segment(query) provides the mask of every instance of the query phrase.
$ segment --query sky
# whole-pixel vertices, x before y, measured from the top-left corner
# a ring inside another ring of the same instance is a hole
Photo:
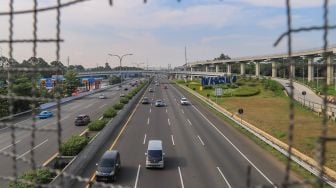
[[[65,40],[61,45],[61,60],[66,66],[68,56],[70,65],[80,64],[86,67],[104,66],[105,62],[109,63],[111,67],[119,66],[119,60],[107,54],[121,55],[129,53],[134,55],[123,58],[122,66],[156,67],[166,68],[170,63],[173,67],[185,64],[185,46],[187,50],[187,61],[211,60],[223,53],[233,58],[237,57],[254,56],[286,52],[287,41],[283,40],[277,47],[272,46],[281,34],[286,31],[286,17],[285,0],[180,0],[148,0],[145,5],[142,0],[114,0],[113,7],[109,6],[108,0],[90,0],[61,10],[61,38]],[[323,25],[323,17],[322,0],[292,0],[292,16],[293,28]],[[319,48],[323,46],[323,31],[318,31],[297,33],[293,35],[293,50],[302,50],[314,48]],[[56,38],[56,11],[50,11],[38,14],[38,38]],[[14,16],[14,39],[30,39],[33,35],[33,14]],[[56,59],[55,50],[57,45],[44,43],[37,46],[37,56],[41,57],[50,62]],[[14,44],[14,58],[20,61],[27,59],[33,55],[32,44]],[[0,16],[0,40],[8,40],[9,16]],[[330,25],[336,25],[336,0],[329,0],[329,19]],[[33,0],[15,0],[14,9],[18,10],[31,9]],[[330,30],[328,37],[330,45],[336,45],[336,30]],[[0,0],[0,13],[9,11],[8,0]],[[38,0],[39,7],[55,5],[56,0]],[[8,44],[0,43],[0,55],[8,56]],[[62,0],[63,4],[70,0]]]

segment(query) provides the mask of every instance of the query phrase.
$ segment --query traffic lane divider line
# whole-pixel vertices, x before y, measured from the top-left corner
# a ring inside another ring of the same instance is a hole
[[[222,172],[218,166],[216,167],[218,171],[226,183],[228,187],[229,188],[231,188],[231,185],[230,184]]]
[[[137,188],[138,181],[141,167],[141,165],[139,164],[137,172],[136,180],[135,181],[134,188]]]
[[[144,136],[143,144],[145,144],[146,140],[146,133]]]
[[[184,188],[184,185],[182,175],[180,168],[180,166],[178,166],[178,171],[180,179],[181,185],[182,188]]]
[[[13,144],[9,144],[11,145],[6,146],[0,150],[0,152],[1,152],[13,146]],[[16,144],[22,141],[23,140],[18,140],[18,141],[14,143]]]
[[[197,135],[198,138],[202,145],[205,146],[204,142],[203,141],[199,135]]]
[[[24,153],[16,158],[17,160],[21,158],[32,151],[33,150],[34,150],[41,146],[49,140],[47,139],[45,140],[41,143],[37,145],[33,148]]]

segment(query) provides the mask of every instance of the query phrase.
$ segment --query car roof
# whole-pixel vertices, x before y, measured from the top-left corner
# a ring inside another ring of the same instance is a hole
[[[160,140],[149,140],[148,143],[148,150],[162,150],[162,141]]]
[[[85,114],[81,114],[76,117],[83,117],[88,115]]]
[[[120,153],[116,150],[109,150],[105,151],[105,152],[102,157],[102,159],[105,158],[111,158],[115,159],[116,158],[118,153]]]

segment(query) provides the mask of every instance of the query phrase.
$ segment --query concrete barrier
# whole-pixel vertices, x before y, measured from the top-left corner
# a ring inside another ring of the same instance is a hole
[[[210,106],[214,109],[223,114],[245,129],[277,150],[286,156],[289,156],[288,151],[289,146],[285,143],[277,139],[264,131],[249,123],[244,120],[241,120],[240,116],[233,114],[217,104],[209,99],[201,95],[189,88],[182,85],[176,84],[185,90],[192,94]],[[321,169],[318,163],[313,159],[294,148],[292,148],[292,155],[291,159],[311,173],[318,176]],[[325,176],[323,177],[324,181],[333,187],[336,187],[336,172],[328,167],[324,166],[323,169]]]

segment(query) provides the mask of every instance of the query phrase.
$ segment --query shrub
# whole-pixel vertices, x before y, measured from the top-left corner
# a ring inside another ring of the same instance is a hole
[[[89,130],[92,131],[98,131],[104,128],[106,124],[107,123],[103,120],[98,120],[91,122],[88,126]],[[109,110],[113,110],[113,112],[112,112],[109,114],[107,114],[111,116],[109,116],[110,118],[113,114],[114,111],[114,114],[116,114],[116,112],[114,110],[115,109],[109,109]],[[104,118],[105,116],[105,114],[108,110],[107,110],[104,114]],[[112,116],[114,117],[116,115]]]
[[[129,94],[125,97],[129,100],[131,100],[133,97],[133,95]]]
[[[74,156],[78,154],[88,143],[90,139],[84,136],[80,136],[76,135],[74,136],[73,136],[65,142],[61,144],[60,149],[60,151],[61,155],[68,156]]]
[[[237,89],[232,92],[232,95],[242,97],[244,97],[258,95],[260,92],[259,88],[253,87],[241,87]]]
[[[235,89],[235,88],[239,88],[240,87],[236,84],[232,84],[231,83],[230,88]]]
[[[203,89],[213,89],[213,86],[209,85],[207,85],[203,87],[205,88]]]
[[[113,104],[113,108],[116,110],[121,110],[123,108],[124,104],[122,103],[118,103],[114,105]]]
[[[46,169],[38,169],[34,171],[32,170],[26,172],[17,179],[22,180],[31,181],[32,183],[41,184],[47,184],[51,182],[52,180],[56,175],[56,174]],[[11,182],[9,185],[10,188],[33,188],[36,186],[23,183],[18,182],[15,187],[14,182]]]
[[[117,113],[115,109],[113,108],[109,108],[104,112],[103,117],[106,118],[111,118],[115,117]]]
[[[127,104],[129,100],[126,98],[122,98],[120,101],[120,103]]]

